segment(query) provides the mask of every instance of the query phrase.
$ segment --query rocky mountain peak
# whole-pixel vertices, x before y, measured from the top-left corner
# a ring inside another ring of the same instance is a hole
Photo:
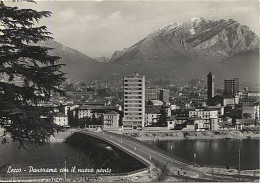
[[[195,17],[183,23],[173,23],[164,26],[150,34],[145,38],[131,47],[117,52],[112,56],[111,61],[119,60],[130,61],[136,61],[140,62],[147,61],[165,60],[183,57],[199,57],[203,56],[220,57],[229,57],[241,52],[248,50],[253,50],[259,48],[259,39],[254,32],[250,30],[247,26],[243,25],[232,19],[226,20],[222,19],[218,20],[207,20],[201,17],[199,18]]]
[[[96,60],[96,61],[106,63],[110,61],[111,57],[105,56],[99,56],[93,59]]]

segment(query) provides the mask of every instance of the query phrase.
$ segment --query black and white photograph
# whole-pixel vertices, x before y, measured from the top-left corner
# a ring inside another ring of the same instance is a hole
[[[81,0],[1,0],[0,9],[0,182],[260,182],[260,114],[259,107],[260,91],[259,68],[260,4],[258,0]]]

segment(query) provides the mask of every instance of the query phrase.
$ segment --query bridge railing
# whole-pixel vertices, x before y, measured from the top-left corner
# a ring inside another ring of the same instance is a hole
[[[189,161],[185,159],[179,157],[171,153],[165,151],[155,146],[139,140],[129,136],[115,133],[110,132],[106,131],[104,131],[105,133],[116,136],[119,138],[123,138],[139,144],[148,148],[153,151],[155,150],[162,154],[166,156],[171,157],[171,158],[186,164],[187,165],[194,165],[194,162]]]

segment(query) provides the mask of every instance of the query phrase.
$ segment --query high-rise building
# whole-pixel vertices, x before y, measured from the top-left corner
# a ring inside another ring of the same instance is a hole
[[[223,94],[226,95],[230,95],[235,96],[239,91],[239,79],[237,78],[235,78],[231,80],[226,80],[225,78],[224,83],[224,90]]]
[[[159,100],[165,102],[165,103],[169,103],[169,90],[167,89],[160,89],[159,98]]]
[[[135,73],[131,76],[127,76],[123,78],[124,84],[124,112],[123,125],[124,129],[141,129],[145,124],[145,77],[140,75],[136,73]]]
[[[207,76],[207,85],[208,89],[207,94],[207,98],[210,99],[214,97],[215,90],[214,92],[215,89],[214,87],[215,83],[215,79],[214,76],[211,72],[210,70],[210,72]]]

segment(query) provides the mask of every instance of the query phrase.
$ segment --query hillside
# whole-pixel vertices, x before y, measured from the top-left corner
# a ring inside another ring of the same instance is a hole
[[[71,77],[86,81],[99,80],[109,80],[115,76],[119,79],[126,75],[138,72],[148,78],[154,78],[163,77],[170,78],[174,82],[181,82],[188,79],[197,78],[206,78],[207,73],[212,70],[216,78],[216,86],[223,86],[223,79],[239,77],[241,82],[246,82],[259,83],[259,38],[250,28],[231,19],[227,21],[222,19],[220,20],[206,20],[203,18],[194,18],[186,22],[167,25],[153,32],[137,43],[130,47],[114,53],[111,58],[103,56],[93,59],[75,49],[69,48],[55,41],[48,41],[43,45],[55,48],[50,53],[61,57],[61,63],[65,64],[64,71]]]

